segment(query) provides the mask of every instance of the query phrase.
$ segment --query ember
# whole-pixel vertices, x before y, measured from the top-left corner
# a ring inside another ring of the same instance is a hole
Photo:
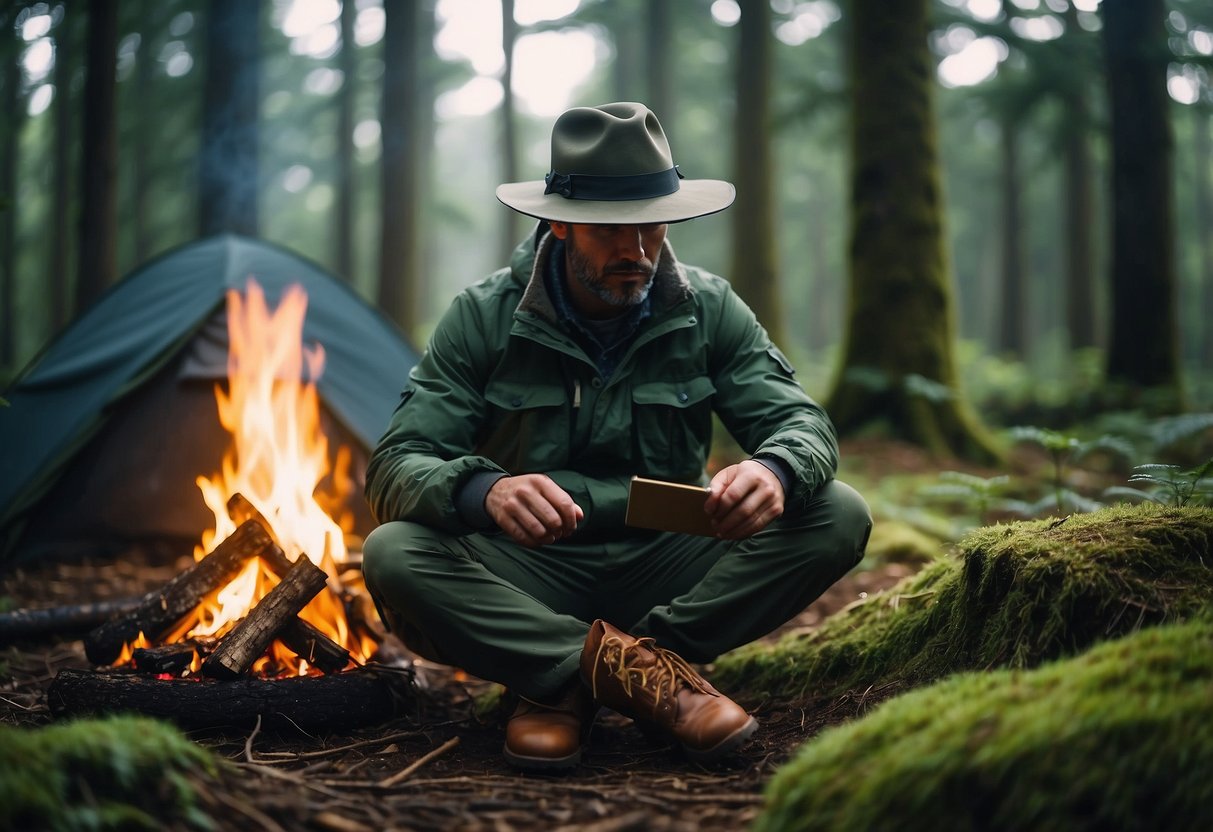
[[[233,438],[218,473],[196,479],[204,500],[215,516],[215,528],[204,532],[195,553],[196,566],[147,598],[141,608],[94,631],[85,642],[90,659],[99,664],[127,665],[180,675],[198,672],[216,678],[231,678],[250,670],[267,678],[338,672],[353,662],[363,664],[377,645],[378,623],[367,620],[352,628],[346,608],[367,611],[358,596],[365,592],[358,569],[341,570],[351,560],[345,538],[353,529],[352,514],[342,508],[352,491],[349,448],[338,447],[331,465],[327,437],[321,428],[316,382],[324,369],[324,348],[301,344],[308,297],[299,286],[289,287],[275,310],[270,310],[259,286],[251,278],[243,297],[232,289],[226,294],[229,348],[227,389],[216,386],[219,420]],[[120,652],[114,655],[115,638],[121,641]]]

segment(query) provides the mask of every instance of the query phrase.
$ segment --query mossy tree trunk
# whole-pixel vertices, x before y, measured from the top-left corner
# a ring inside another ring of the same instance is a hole
[[[730,273],[731,284],[751,308],[774,342],[786,346],[782,321],[783,306],[780,295],[775,235],[771,129],[771,10],[769,0],[740,0],[739,47],[735,57],[736,111],[734,119],[734,179],[737,191],[736,202],[731,211],[733,226],[733,261]]]
[[[852,433],[874,422],[883,422],[894,435],[939,453],[986,461],[998,456],[993,444],[961,398],[954,355],[955,326],[950,272],[944,249],[943,208],[934,111],[934,61],[928,47],[928,0],[855,0],[851,5],[849,62],[852,88],[850,241],[849,246],[850,296],[840,371],[828,405],[840,433]]]
[[[1021,359],[1027,355],[1027,284],[1023,252],[1024,234],[1021,206],[1021,188],[1020,143],[1016,119],[1003,115],[1000,125],[1001,166],[1000,170],[1002,210],[1001,235],[1002,239],[1000,272],[1001,298],[998,321],[997,345],[1002,352]]]
[[[1111,327],[1106,371],[1113,405],[1123,406],[1142,405],[1165,412],[1180,406],[1182,399],[1176,302],[1176,278],[1173,209],[1173,145],[1167,88],[1167,66],[1170,55],[1165,27],[1166,11],[1164,0],[1104,0],[1101,9],[1109,99],[1112,164],[1112,200]]]

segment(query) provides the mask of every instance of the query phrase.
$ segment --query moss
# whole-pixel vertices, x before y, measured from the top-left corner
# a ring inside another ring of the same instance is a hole
[[[1100,640],[1128,633],[1145,625],[1184,620],[1213,601],[1213,509],[1146,506],[1121,506],[1057,521],[1034,521],[981,528],[960,542],[958,556],[933,563],[915,576],[833,618],[815,632],[787,637],[773,646],[750,645],[718,659],[715,680],[731,688],[794,697],[810,689],[826,695],[845,688],[895,682],[906,686],[924,683],[958,671],[1002,667],[1030,667],[1050,659],[1079,652]]]
[[[897,521],[882,521],[874,524],[865,554],[865,563],[882,563],[926,564],[939,558],[943,552],[942,542],[903,522]]]
[[[962,674],[886,702],[867,718],[824,732],[778,772],[767,788],[767,805],[754,828],[760,832],[807,830],[1029,829],[1036,830],[1157,829],[1190,830],[1213,828],[1213,666],[1213,621],[1207,616],[1189,622],[1152,628],[1094,648],[1080,657],[1057,661],[1035,670]]]
[[[211,753],[191,742],[170,725],[146,718],[129,716],[58,724],[39,729],[24,729],[0,726],[0,829],[159,829],[177,823],[208,830],[212,825],[197,805],[191,776],[216,775],[220,762]]]

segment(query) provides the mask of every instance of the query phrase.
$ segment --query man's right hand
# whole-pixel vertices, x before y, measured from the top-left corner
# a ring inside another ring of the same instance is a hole
[[[524,546],[536,547],[552,543],[572,534],[584,515],[582,510],[565,491],[544,474],[526,474],[499,479],[489,490],[485,499],[485,508],[491,518],[511,539]]]

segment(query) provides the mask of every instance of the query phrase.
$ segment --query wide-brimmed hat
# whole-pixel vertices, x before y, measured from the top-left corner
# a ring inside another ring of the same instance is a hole
[[[498,200],[521,213],[542,219],[574,223],[619,224],[673,223],[721,211],[732,203],[736,194],[733,185],[721,180],[685,179],[674,163],[668,142],[656,116],[643,103],[619,102],[590,107],[578,107],[565,111],[554,123],[551,140],[551,168],[544,180],[502,184],[495,190]]]

